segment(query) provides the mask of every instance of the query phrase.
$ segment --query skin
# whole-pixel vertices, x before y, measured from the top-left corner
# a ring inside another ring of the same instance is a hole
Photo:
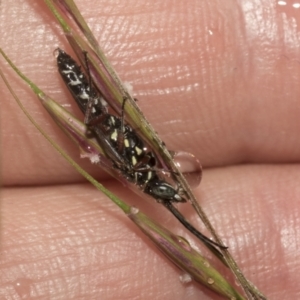
[[[218,232],[249,279],[270,299],[298,299],[300,295],[298,278],[300,265],[300,211],[299,207],[300,153],[300,91],[299,36],[296,24],[300,25],[300,17],[289,1],[285,6],[277,6],[271,1],[168,1],[91,1],[76,1],[97,38],[122,79],[133,84],[134,94],[146,116],[170,149],[178,149],[193,153],[204,166],[203,181],[195,191],[196,196]],[[165,259],[158,251],[110,201],[89,185],[61,158],[29,122],[18,107],[1,80],[1,100],[2,180],[0,282],[0,299],[222,299],[197,284],[182,285],[178,279],[180,271]],[[38,1],[1,1],[1,46],[19,68],[47,93],[62,104],[70,104],[72,101],[57,73],[53,51],[57,46],[69,50],[67,43],[44,5]],[[172,216],[152,201],[143,201],[100,170],[79,159],[78,151],[56,126],[29,90],[1,60],[1,66],[18,95],[34,117],[56,141],[94,175],[125,200],[143,210],[177,234],[188,235]],[[182,209],[194,223],[205,232],[197,217],[186,204]],[[72,104],[71,111],[81,116],[77,108]]]

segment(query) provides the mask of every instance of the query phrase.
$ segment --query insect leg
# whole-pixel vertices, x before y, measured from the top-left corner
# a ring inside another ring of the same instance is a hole
[[[225,250],[229,248],[225,246],[223,246],[213,241],[206,236],[200,232],[192,225],[188,222],[185,218],[170,201],[164,201],[160,203],[165,206],[176,218],[179,222],[193,234],[206,245],[208,246],[208,245],[213,248],[223,256],[223,255],[217,248]]]

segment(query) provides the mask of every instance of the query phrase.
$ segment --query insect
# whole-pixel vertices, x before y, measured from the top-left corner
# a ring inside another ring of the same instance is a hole
[[[58,70],[63,80],[67,86],[80,109],[85,116],[84,122],[89,130],[102,148],[105,154],[112,163],[112,166],[127,180],[137,186],[141,190],[163,205],[193,234],[211,249],[222,256],[220,252],[216,247],[223,249],[228,248],[214,242],[201,233],[193,226],[189,223],[172,203],[186,202],[186,200],[180,193],[180,188],[174,188],[160,173],[158,159],[155,153],[147,148],[143,140],[131,126],[124,121],[124,106],[127,99],[123,99],[122,116],[117,116],[108,112],[108,104],[92,85],[90,77],[89,78],[82,72],[81,68],[73,58],[64,51],[58,48],[56,51]],[[86,55],[86,63],[88,71],[87,53]]]

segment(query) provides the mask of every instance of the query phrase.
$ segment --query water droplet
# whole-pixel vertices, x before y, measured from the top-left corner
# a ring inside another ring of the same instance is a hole
[[[179,280],[183,283],[186,284],[192,281],[192,278],[190,274],[186,273],[184,274],[179,276]]]
[[[202,167],[198,159],[192,154],[187,152],[181,151],[170,151],[173,157],[175,163],[179,169],[183,174],[188,182],[192,188],[195,188],[200,184],[202,176]]]
[[[65,108],[70,108],[73,106],[69,103],[62,103],[61,106]]]
[[[176,236],[174,240],[177,241],[180,246],[181,247],[185,250],[187,251],[191,251],[192,250],[191,246],[187,240],[180,236]]]
[[[204,261],[204,266],[208,268],[210,267],[210,265],[208,261]]]
[[[241,286],[240,282],[237,280],[235,280],[235,284],[238,286]]]
[[[214,284],[214,280],[212,278],[208,278],[207,282],[209,282],[207,283],[211,285]]]
[[[57,58],[59,54],[59,50],[61,49],[57,48],[53,51],[53,55],[56,59]]]
[[[21,299],[30,299],[30,296],[31,286],[33,283],[33,281],[27,278],[18,278],[17,280],[13,282],[13,286],[17,294],[18,294]]]
[[[134,215],[136,215],[139,211],[139,209],[133,206],[130,208],[130,213]]]

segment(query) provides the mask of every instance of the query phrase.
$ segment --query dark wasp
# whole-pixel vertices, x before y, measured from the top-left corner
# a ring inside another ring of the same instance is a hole
[[[124,178],[137,186],[145,193],[149,195],[165,206],[188,230],[203,242],[212,250],[222,256],[220,252],[216,247],[223,249],[227,248],[216,243],[208,238],[191,225],[175,207],[172,203],[186,202],[185,198],[181,196],[179,192],[159,174],[158,161],[156,154],[148,149],[142,139],[130,125],[124,123],[124,107],[126,99],[123,100],[122,116],[119,117],[109,113],[107,107],[107,103],[92,85],[75,60],[64,51],[58,48],[57,51],[57,64],[60,75],[70,91],[77,104],[85,116],[84,122],[90,131],[96,139],[106,155],[111,161],[114,168],[117,169]],[[87,70],[88,68],[87,53],[85,53]]]

